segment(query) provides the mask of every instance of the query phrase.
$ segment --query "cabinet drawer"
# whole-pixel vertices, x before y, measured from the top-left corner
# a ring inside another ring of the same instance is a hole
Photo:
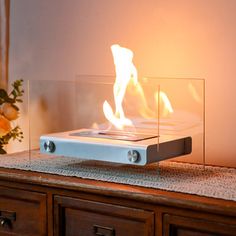
[[[133,236],[154,236],[154,213],[144,210],[103,203],[60,196],[55,196],[54,201],[54,229],[57,236],[93,236],[99,235],[102,236],[122,236],[126,235]]]
[[[227,225],[222,223],[216,222],[211,221],[206,219],[199,219],[191,218],[180,216],[172,215],[168,214],[164,214],[163,218],[164,236],[209,236],[224,235],[228,235],[235,236],[236,234],[236,225]]]
[[[0,236],[9,235],[25,235],[23,236],[32,235],[36,236],[41,235],[46,235],[46,195],[44,194],[26,191],[8,188],[2,187],[0,186]]]

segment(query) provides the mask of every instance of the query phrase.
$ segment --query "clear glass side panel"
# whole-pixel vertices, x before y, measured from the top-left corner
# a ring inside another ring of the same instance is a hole
[[[40,143],[40,137],[45,134],[47,134],[59,132],[63,132],[69,130],[74,130],[76,127],[76,93],[75,82],[66,81],[46,80],[30,80],[29,83],[29,101],[28,105],[29,115],[30,120],[29,123],[29,130],[30,136],[29,145],[31,152],[30,151],[31,156],[36,152],[32,151],[39,149]]]
[[[160,106],[159,123],[160,141],[168,137],[171,139],[187,138],[185,144],[187,149],[190,149],[189,141],[191,137],[191,150],[185,150],[192,153],[181,156],[170,160],[186,162],[205,164],[205,102],[204,79],[179,79],[157,78],[157,81],[160,85],[160,100],[159,104]],[[153,79],[146,79],[148,80],[154,80]]]

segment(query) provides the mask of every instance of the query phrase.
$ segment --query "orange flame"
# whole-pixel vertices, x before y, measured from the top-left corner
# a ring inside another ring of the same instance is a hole
[[[124,126],[133,126],[132,122],[130,119],[126,118],[123,110],[122,103],[125,95],[126,89],[128,85],[130,80],[132,79],[134,83],[137,83],[137,71],[133,63],[132,62],[133,56],[133,52],[130,50],[126,48],[121,47],[118,45],[112,45],[111,48],[114,60],[115,67],[116,73],[116,80],[114,84],[113,91],[116,109],[115,114],[114,114],[112,109],[110,105],[106,100],[103,105],[103,109],[105,116],[110,122],[112,124],[118,129],[123,129]]]
[[[122,104],[124,99],[127,88],[131,81],[135,87],[135,93],[138,94],[141,99],[141,106],[139,112],[142,117],[146,118],[155,117],[155,112],[150,109],[146,100],[145,95],[143,89],[141,85],[138,81],[138,75],[137,70],[132,61],[133,57],[133,52],[129,49],[120,46],[116,44],[111,46],[111,49],[113,56],[115,67],[116,75],[116,79],[113,88],[113,92],[115,104],[116,109],[114,114],[112,107],[106,100],[103,104],[103,111],[106,118],[110,123],[120,130],[124,129],[124,125],[125,126],[133,127],[134,126],[131,120],[125,116]],[[164,92],[160,91],[160,93],[157,92],[154,96],[157,104],[162,105],[163,103],[164,107],[160,113],[165,116],[174,111],[169,100],[167,96]]]

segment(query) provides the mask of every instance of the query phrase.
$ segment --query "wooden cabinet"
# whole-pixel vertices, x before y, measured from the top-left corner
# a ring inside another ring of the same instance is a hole
[[[73,198],[55,196],[54,201],[55,230],[55,235],[78,236],[92,236],[96,235],[113,236],[120,236],[124,235],[135,236],[154,236],[154,213],[145,210],[126,207],[118,205],[95,202]]]
[[[164,236],[207,236],[226,235],[230,235],[234,236],[236,231],[236,225],[232,224],[233,225],[221,223],[213,220],[201,218],[195,218],[179,216],[175,215],[165,214],[164,213],[163,218]]]
[[[32,235],[36,236],[41,235],[46,235],[46,194],[31,192],[33,191],[25,191],[12,188],[0,187],[0,236],[9,235]]]
[[[0,236],[10,235],[19,236],[41,236],[45,235],[54,236],[162,236],[185,236],[236,235],[236,202],[197,196],[134,186],[110,183],[99,181],[53,175],[27,171],[11,170],[0,168]]]

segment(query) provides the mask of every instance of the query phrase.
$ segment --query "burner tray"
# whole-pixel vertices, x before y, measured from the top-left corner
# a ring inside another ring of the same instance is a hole
[[[85,130],[87,131],[82,131],[70,134],[71,136],[84,137],[102,138],[107,139],[119,140],[130,141],[134,141],[134,142],[152,138],[156,138],[159,136],[155,135],[140,133],[132,133],[117,131],[108,131],[90,130]]]
[[[42,153],[86,159],[104,161],[127,164],[144,165],[191,153],[192,145],[192,141],[191,137],[180,137],[165,135],[159,137],[154,135],[121,133],[113,132],[106,132],[88,129],[82,129],[80,130],[76,130],[59,133],[44,135],[40,137],[40,150]]]

